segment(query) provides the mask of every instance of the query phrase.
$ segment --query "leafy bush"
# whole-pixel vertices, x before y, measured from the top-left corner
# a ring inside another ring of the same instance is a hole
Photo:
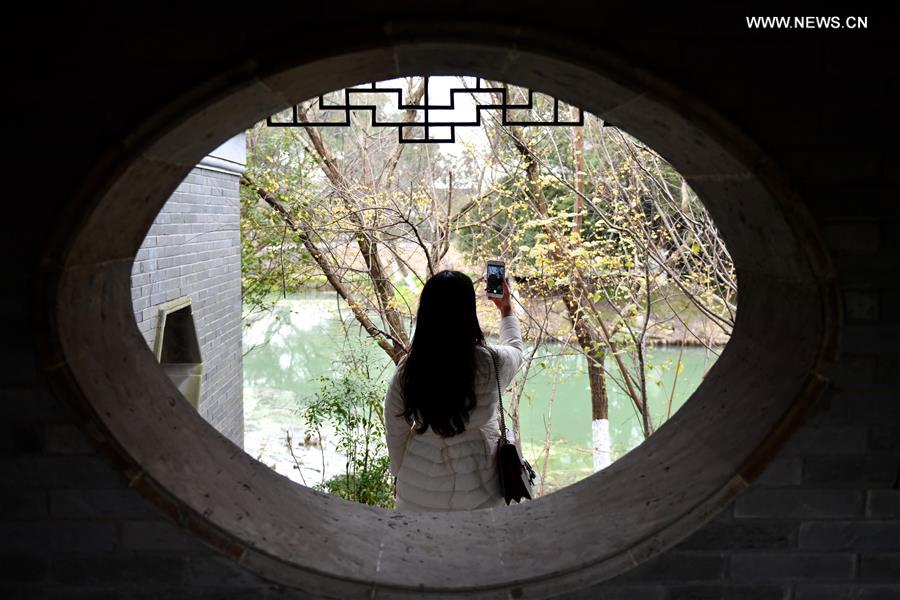
[[[383,409],[385,385],[381,379],[371,375],[365,353],[340,364],[337,374],[320,377],[320,388],[304,412],[307,425],[320,433],[325,425],[334,428],[337,441],[337,450],[346,457],[346,471],[315,487],[348,500],[389,508],[394,507],[389,461],[386,448]]]

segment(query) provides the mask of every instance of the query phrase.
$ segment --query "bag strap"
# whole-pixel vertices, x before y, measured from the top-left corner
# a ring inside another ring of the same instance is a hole
[[[495,351],[492,348],[488,347],[489,352],[491,355],[494,366],[495,376],[498,391],[499,407],[499,421],[501,433],[501,443],[508,443],[507,437],[504,412],[505,412],[502,401],[502,391],[499,378],[499,365],[498,358]]]

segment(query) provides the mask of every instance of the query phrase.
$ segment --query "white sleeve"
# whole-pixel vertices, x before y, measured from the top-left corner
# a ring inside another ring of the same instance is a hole
[[[500,338],[500,346],[493,346],[498,355],[500,365],[499,374],[501,387],[505,389],[512,381],[523,360],[523,343],[518,319],[514,314],[501,318],[499,330]]]
[[[397,477],[402,460],[408,438],[410,434],[411,427],[401,414],[404,409],[399,372],[399,367],[395,372],[388,387],[384,404],[384,415],[386,438],[391,474]]]

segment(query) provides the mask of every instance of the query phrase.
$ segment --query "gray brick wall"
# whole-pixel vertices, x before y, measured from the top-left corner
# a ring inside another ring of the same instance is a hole
[[[243,428],[240,255],[240,220],[239,175],[212,169],[201,164],[193,170],[172,195],[153,223],[135,259],[132,275],[132,297],[136,321],[150,348],[154,348],[160,303],[190,295],[204,366],[200,414],[216,428],[239,446],[243,445]]]

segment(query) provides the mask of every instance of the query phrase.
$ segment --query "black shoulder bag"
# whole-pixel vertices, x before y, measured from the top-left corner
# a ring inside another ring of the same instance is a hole
[[[524,498],[533,499],[533,486],[536,475],[528,461],[522,458],[516,445],[508,441],[506,431],[504,412],[502,401],[502,391],[499,378],[499,364],[497,356],[493,349],[489,349],[493,361],[498,391],[499,403],[499,420],[501,437],[498,441],[497,463],[501,486],[507,505],[513,500],[520,502]]]

